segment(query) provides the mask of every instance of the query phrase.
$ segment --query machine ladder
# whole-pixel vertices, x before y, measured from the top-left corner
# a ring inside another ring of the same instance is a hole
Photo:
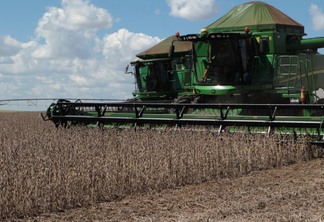
[[[296,90],[300,90],[302,86],[301,84],[300,67],[300,61],[298,56],[290,55],[286,55],[284,56],[279,56],[277,62],[276,72],[277,76],[276,83],[276,89],[282,90],[286,92],[286,94],[296,93]]]

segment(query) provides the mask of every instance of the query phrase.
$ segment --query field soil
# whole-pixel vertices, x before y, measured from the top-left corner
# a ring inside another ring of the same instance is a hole
[[[191,185],[163,190],[159,192],[154,192],[129,196],[111,202],[99,203],[90,207],[82,207],[49,214],[44,214],[40,216],[18,221],[140,221],[324,221],[324,159],[320,158],[311,161],[298,163],[288,166],[268,170],[252,172],[245,176],[229,179],[221,179],[196,185]]]

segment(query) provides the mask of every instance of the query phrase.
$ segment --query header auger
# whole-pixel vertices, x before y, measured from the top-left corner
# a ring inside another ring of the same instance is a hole
[[[305,39],[304,27],[291,18],[272,6],[262,2],[250,2],[235,7],[226,14],[213,23],[203,28],[200,33],[170,36],[160,43],[136,55],[138,59],[131,63],[134,69],[126,72],[134,75],[136,83],[132,98],[124,102],[108,103],[85,103],[78,101],[74,102],[63,100],[53,104],[48,108],[46,119],[53,121],[56,126],[63,126],[83,124],[103,127],[107,125],[172,125],[179,126],[206,125],[215,128],[218,132],[235,130],[239,127],[244,127],[251,132],[261,130],[270,133],[290,133],[297,132],[316,136],[314,141],[322,141],[324,112],[324,55],[319,54],[318,49],[324,47],[324,37]]]

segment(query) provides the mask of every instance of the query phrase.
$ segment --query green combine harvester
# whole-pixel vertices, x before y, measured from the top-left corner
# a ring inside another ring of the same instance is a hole
[[[127,66],[126,73],[131,73],[135,76],[136,88],[133,94],[133,99],[130,101],[153,101],[155,102],[165,100],[172,100],[185,91],[186,88],[191,85],[191,58],[190,56],[192,48],[192,43],[178,40],[178,36],[171,36],[154,46],[136,55],[138,59],[130,64],[134,67],[134,72],[129,72]],[[169,58],[169,49],[172,44],[176,48],[172,51],[173,56]]]
[[[213,23],[203,28],[200,33],[192,34],[171,36],[155,46],[137,55],[138,59],[130,64],[135,68],[130,73],[134,74],[136,82],[136,88],[132,98],[124,102],[98,103],[83,103],[79,101],[72,102],[63,99],[50,105],[44,119],[53,121],[56,126],[83,125],[111,126],[132,125],[136,126],[155,125],[166,125],[187,126],[206,125],[221,132],[235,130],[244,128],[250,131],[272,133],[291,133],[312,135],[312,142],[322,143],[323,139],[324,103],[324,57],[317,50],[324,47],[324,37],[314,38],[305,38],[304,27],[300,24],[271,5],[261,2],[250,2],[235,7],[226,14]]]

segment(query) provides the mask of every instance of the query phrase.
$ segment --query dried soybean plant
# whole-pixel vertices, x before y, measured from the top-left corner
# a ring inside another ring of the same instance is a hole
[[[0,218],[17,218],[93,204],[99,201],[109,201],[122,198],[127,195],[160,190],[190,184],[196,184],[225,177],[234,177],[246,174],[255,170],[267,169],[305,160],[310,157],[307,143],[294,143],[291,139],[282,140],[277,136],[268,137],[264,135],[240,134],[219,134],[207,129],[169,128],[163,130],[135,129],[90,129],[79,127],[73,127],[69,129],[56,129],[51,123],[42,121],[37,113],[1,113],[0,118],[2,127],[0,131]]]

